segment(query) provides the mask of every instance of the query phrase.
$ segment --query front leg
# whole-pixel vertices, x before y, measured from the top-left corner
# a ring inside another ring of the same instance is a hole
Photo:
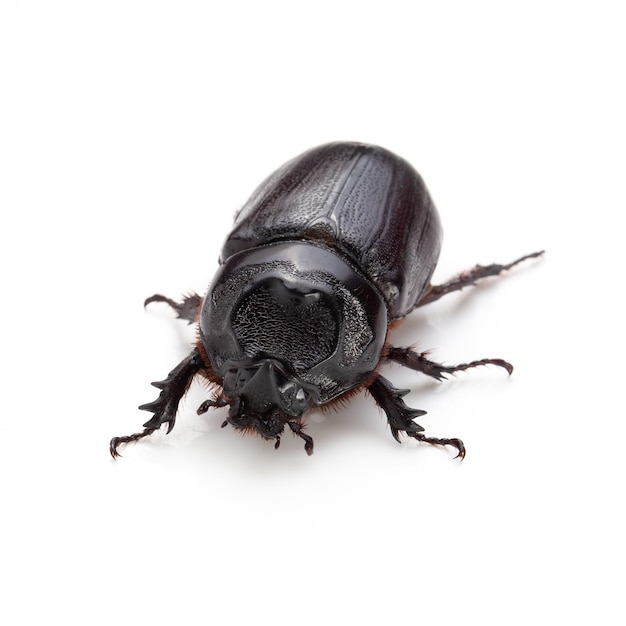
[[[120,437],[114,437],[110,442],[110,452],[113,458],[120,456],[118,450],[121,444],[137,441],[153,433],[166,423],[168,424],[167,434],[174,428],[177,409],[180,401],[185,394],[196,374],[205,367],[198,349],[194,348],[190,354],[170,372],[165,380],[151,383],[162,391],[156,401],[139,406],[139,409],[149,411],[154,413],[153,417],[143,425],[144,429],[142,432]]]
[[[413,420],[417,417],[424,415],[426,411],[409,408],[402,399],[409,391],[396,388],[386,379],[379,374],[369,386],[368,390],[381,408],[385,411],[392,434],[400,444],[399,432],[403,432],[410,437],[419,441],[435,445],[451,445],[458,451],[457,458],[463,459],[465,455],[465,446],[459,438],[442,438],[427,437],[422,434],[423,428]]]

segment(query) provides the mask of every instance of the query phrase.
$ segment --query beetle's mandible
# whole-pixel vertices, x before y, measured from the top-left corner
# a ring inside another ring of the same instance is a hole
[[[304,430],[303,416],[313,407],[324,407],[361,390],[367,390],[385,413],[393,436],[399,442],[401,433],[425,443],[453,446],[462,459],[466,450],[461,439],[428,437],[414,420],[426,412],[408,407],[402,399],[409,391],[396,388],[378,372],[385,361],[392,361],[439,380],[459,371],[490,363],[512,372],[512,366],[502,359],[482,359],[454,366],[436,364],[424,353],[388,344],[389,324],[407,316],[411,311],[489,276],[494,276],[527,259],[540,256],[542,251],[527,255],[505,265],[478,266],[439,286],[430,283],[440,252],[442,232],[438,214],[421,176],[406,161],[378,146],[342,141],[313,148],[285,164],[262,183],[239,213],[222,249],[218,271],[204,298],[192,293],[179,302],[156,293],[144,302],[164,302],[173,308],[179,318],[198,325],[198,340],[191,352],[162,381],[151,383],[161,391],[156,401],[138,407],[154,414],[139,433],[111,439],[110,452],[115,459],[120,445],[142,439],[166,424],[168,434],[174,426],[179,403],[197,374],[210,384],[212,394],[198,409],[199,414],[213,407],[228,407],[228,416],[222,425],[258,434],[278,447],[285,427],[303,440],[306,453],[313,453],[313,439]]]

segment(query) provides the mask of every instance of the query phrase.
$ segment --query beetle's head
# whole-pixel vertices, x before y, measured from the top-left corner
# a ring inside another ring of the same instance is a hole
[[[231,400],[228,421],[235,428],[255,432],[267,440],[275,440],[275,448],[279,447],[281,435],[286,425],[306,440],[310,439],[301,434],[299,417],[314,403],[314,388],[290,374],[277,360],[268,358],[257,361],[249,361],[231,365],[226,371],[223,382],[224,392]],[[309,449],[306,445],[307,452],[312,453],[312,442]]]
[[[200,339],[211,365],[212,373],[219,379],[230,408],[227,422],[239,429],[255,432],[277,444],[286,426],[306,442],[305,451],[312,452],[312,439],[302,432],[301,415],[312,406],[323,406],[365,383],[375,370],[383,352],[387,330],[387,309],[383,297],[369,281],[333,250],[305,241],[275,243],[241,251],[224,260],[204,300],[199,321]]]

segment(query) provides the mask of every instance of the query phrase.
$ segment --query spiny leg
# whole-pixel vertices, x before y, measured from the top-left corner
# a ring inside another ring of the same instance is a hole
[[[398,363],[404,366],[427,375],[441,381],[445,379],[447,375],[484,365],[495,365],[506,369],[509,375],[513,373],[513,366],[509,363],[501,359],[482,359],[452,366],[447,366],[433,362],[427,358],[428,352],[419,353],[409,348],[405,348],[389,347],[387,353],[387,359]]]
[[[183,296],[183,301],[179,303],[167,297],[160,294],[155,294],[144,301],[144,307],[153,302],[166,302],[176,313],[178,318],[186,321],[190,324],[196,321],[197,315],[203,301],[202,297],[193,292]]]
[[[110,442],[110,452],[113,458],[120,456],[118,450],[121,444],[137,441],[151,434],[160,428],[164,423],[168,424],[167,434],[174,428],[177,409],[180,401],[186,392],[194,377],[204,366],[201,356],[196,347],[190,354],[170,372],[165,380],[151,383],[156,387],[162,390],[157,400],[140,406],[139,409],[149,411],[154,413],[153,417],[143,425],[144,431],[123,437],[114,437]]]
[[[542,255],[545,251],[541,251],[526,255],[506,265],[494,264],[486,266],[477,265],[472,269],[461,274],[447,282],[440,285],[431,285],[430,289],[421,300],[417,303],[416,308],[435,301],[449,293],[463,289],[464,287],[474,285],[476,281],[486,277],[495,276],[514,267],[525,260],[538,257]]]
[[[367,389],[386,414],[392,435],[397,442],[401,444],[400,435],[401,431],[409,435],[415,434],[424,430],[420,425],[413,421],[416,418],[426,414],[425,410],[412,409],[406,405],[402,398],[411,391],[407,389],[397,389],[386,379],[379,375]]]
[[[423,428],[413,420],[418,417],[424,415],[426,411],[409,408],[402,399],[410,390],[396,388],[386,379],[379,375],[374,380],[368,388],[374,399],[386,414],[393,437],[400,443],[399,432],[404,432],[408,436],[419,441],[435,445],[451,445],[458,451],[457,458],[463,459],[465,455],[465,446],[459,438],[440,438],[428,437],[422,434]]]

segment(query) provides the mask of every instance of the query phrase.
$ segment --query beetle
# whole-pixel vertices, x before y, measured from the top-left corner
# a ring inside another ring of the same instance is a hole
[[[222,425],[257,434],[278,448],[286,427],[303,440],[307,455],[313,452],[313,438],[304,431],[303,417],[312,408],[330,406],[366,389],[385,413],[393,437],[400,443],[400,433],[429,444],[453,446],[462,460],[466,449],[461,439],[429,437],[415,420],[426,412],[408,407],[402,399],[410,390],[398,389],[378,371],[389,360],[441,381],[450,374],[483,365],[496,365],[512,374],[513,366],[501,359],[483,359],[448,367],[430,360],[427,353],[390,345],[388,338],[389,327],[416,309],[484,278],[500,274],[527,259],[540,256],[543,251],[526,255],[508,264],[479,265],[440,285],[430,284],[440,254],[442,230],[438,213],[422,178],[408,162],[380,146],[351,142],[335,142],[311,149],[283,165],[262,183],[237,215],[221,251],[218,270],[204,298],[193,292],[179,302],[156,293],[144,303],[166,302],[182,320],[197,324],[199,338],[190,353],[162,381],[151,383],[161,391],[157,399],[138,408],[154,414],[139,433],[111,439],[109,452],[116,459],[120,445],[140,440],[167,424],[168,434],[174,426],[179,403],[197,374],[210,384],[211,394],[197,409],[200,415],[212,408],[228,407],[228,416]]]

